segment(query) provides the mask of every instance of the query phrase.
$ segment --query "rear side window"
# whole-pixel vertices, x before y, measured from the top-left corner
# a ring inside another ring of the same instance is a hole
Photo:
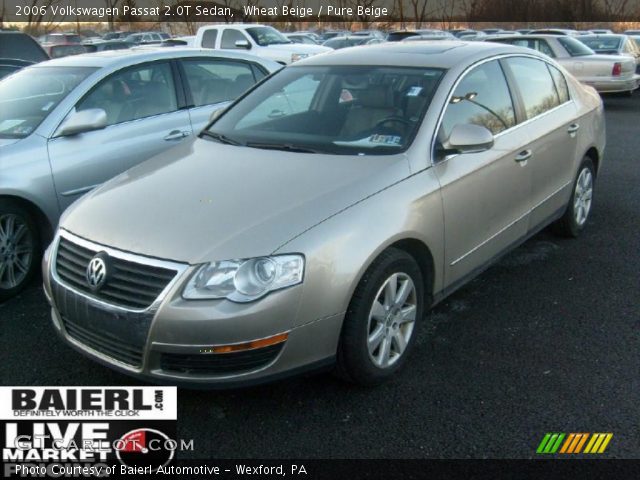
[[[238,97],[256,83],[250,63],[231,60],[223,60],[194,59],[182,61],[192,96],[194,106],[208,105],[232,100]]]
[[[505,61],[511,70],[524,104],[527,119],[533,118],[559,105],[560,101],[554,82],[549,71],[546,67],[546,63],[540,60],[530,58],[518,57],[513,58],[509,58]]]
[[[570,100],[569,92],[566,80],[563,74],[556,68],[550,65],[546,65],[552,75],[553,79],[561,104],[566,102]]]
[[[243,47],[237,47],[235,44],[236,41],[247,41],[244,35],[239,31],[231,29],[225,29],[222,36],[221,43],[221,49],[237,49]]]
[[[10,33],[4,34],[0,33],[0,58],[12,58],[34,62],[49,60],[47,55],[34,39],[25,34],[15,33]]]
[[[215,48],[216,41],[217,37],[217,30],[213,29],[209,29],[211,30],[206,30],[203,35],[202,42],[202,47],[207,48]]]
[[[498,61],[490,61],[479,66],[468,73],[458,85],[446,109],[442,124],[440,135],[442,140],[448,139],[454,125],[463,124],[472,124],[486,127],[495,135],[515,125],[515,112],[507,83]]]
[[[497,42],[501,43],[505,43],[517,46],[533,49],[545,54],[553,58],[555,55],[553,51],[550,47],[546,40],[536,39],[525,39],[512,39],[502,40],[498,39]]]

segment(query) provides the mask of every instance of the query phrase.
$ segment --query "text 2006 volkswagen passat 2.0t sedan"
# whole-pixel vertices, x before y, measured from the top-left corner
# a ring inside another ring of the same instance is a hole
[[[432,45],[394,44],[347,49],[301,61],[272,75],[221,113],[199,136],[116,177],[74,204],[63,216],[55,239],[45,256],[45,289],[50,300],[55,328],[67,343],[94,359],[119,370],[156,381],[227,386],[263,381],[310,368],[333,365],[350,381],[371,385],[393,377],[406,362],[421,360],[409,357],[426,310],[511,248],[552,222],[559,232],[576,237],[587,223],[605,142],[602,103],[595,90],[581,85],[547,56],[513,46],[442,41]]]

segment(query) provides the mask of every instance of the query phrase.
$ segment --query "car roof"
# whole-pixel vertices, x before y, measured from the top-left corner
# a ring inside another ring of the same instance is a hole
[[[183,47],[143,47],[120,50],[113,50],[69,56],[43,62],[37,66],[96,67],[100,68],[132,65],[147,61],[176,58],[188,56],[219,57],[251,60],[260,63],[271,63],[255,56],[244,53],[197,48]]]
[[[533,51],[522,47],[486,42],[468,42],[457,40],[443,40],[436,42],[398,42],[368,45],[342,49],[326,54],[313,56],[295,63],[287,68],[294,68],[298,66],[321,65],[362,65],[415,66],[427,66],[448,69],[466,61],[471,61],[496,55],[512,53],[525,53],[529,56]]]

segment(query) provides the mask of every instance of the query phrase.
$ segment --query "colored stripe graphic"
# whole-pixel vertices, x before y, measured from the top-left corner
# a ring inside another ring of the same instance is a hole
[[[594,433],[592,437],[586,447],[584,453],[592,454],[599,453],[603,453],[605,450],[612,437],[612,433]]]
[[[564,454],[577,454],[581,453],[592,454],[599,454],[605,451],[613,436],[613,433],[596,433],[592,434],[588,433],[546,433],[535,452],[541,454],[553,454],[557,453]]]
[[[552,454],[556,453],[562,442],[565,437],[565,433],[547,433],[539,445],[537,449],[537,453]]]

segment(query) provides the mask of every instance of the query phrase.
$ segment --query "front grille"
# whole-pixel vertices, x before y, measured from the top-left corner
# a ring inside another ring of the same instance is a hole
[[[130,338],[126,339],[112,333],[102,330],[89,330],[78,324],[63,316],[62,321],[69,336],[86,346],[119,361],[135,367],[140,367],[142,360],[144,343],[139,344],[132,343]]]
[[[100,250],[92,250],[72,242],[64,237],[60,237],[55,265],[57,274],[64,283],[92,297],[114,305],[137,309],[144,309],[150,306],[175,276],[177,272],[175,270],[138,263],[121,259],[113,256],[109,256],[109,266],[111,272],[103,286],[96,292],[89,287],[86,278],[86,270],[89,262]]]
[[[185,354],[161,353],[160,365],[162,370],[175,373],[205,375],[227,375],[247,372],[265,366],[275,359],[285,343],[281,343],[262,348],[239,352],[215,354]]]

